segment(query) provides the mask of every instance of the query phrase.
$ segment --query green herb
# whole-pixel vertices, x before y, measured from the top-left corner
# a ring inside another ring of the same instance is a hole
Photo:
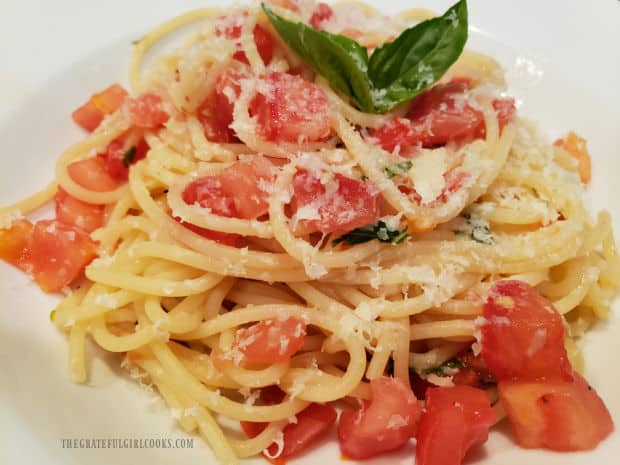
[[[123,164],[125,167],[129,167],[129,166],[133,161],[135,157],[136,153],[136,147],[132,145],[123,155]]]
[[[456,370],[460,369],[464,367],[463,363],[457,359],[451,359],[436,367],[424,370],[422,374],[429,375],[436,375],[440,377],[451,376],[448,370]]]
[[[49,318],[52,323],[54,320],[55,315],[56,311],[55,309],[50,312],[49,317]]]
[[[482,218],[473,216],[469,213],[465,213],[461,216],[466,219],[467,224],[465,228],[460,230],[455,230],[454,234],[461,236],[466,236],[476,241],[476,242],[488,245],[492,245],[495,243],[495,239],[490,230],[488,222]]]
[[[353,245],[363,243],[376,239],[382,242],[395,244],[399,244],[405,241],[409,236],[406,230],[394,230],[383,221],[379,221],[377,224],[365,226],[354,230],[340,237],[333,241],[333,246],[343,242]]]
[[[131,44],[135,46],[139,44],[143,41],[146,36],[144,36],[140,38],[132,41]]]
[[[464,49],[468,34],[468,14],[466,0],[460,0],[442,16],[424,21],[404,31],[393,41],[377,47],[369,59],[367,49],[355,41],[344,36],[314,29],[303,23],[294,23],[279,16],[263,3],[262,8],[281,37],[313,70],[324,77],[337,90],[349,97],[361,111],[373,113],[384,113],[401,103],[411,100],[439,79],[458,58]]]
[[[392,178],[398,175],[403,174],[407,172],[411,169],[413,165],[412,161],[408,160],[407,161],[386,166],[383,170],[388,178]]]

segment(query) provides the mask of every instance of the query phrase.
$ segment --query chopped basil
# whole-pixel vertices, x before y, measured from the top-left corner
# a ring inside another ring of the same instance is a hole
[[[136,147],[132,145],[123,155],[123,164],[125,167],[129,167],[129,166],[133,161],[135,157],[136,153]]]
[[[392,178],[398,175],[407,173],[411,169],[413,165],[412,161],[408,160],[403,162],[385,166],[383,170],[388,178]]]
[[[460,236],[466,236],[475,241],[482,244],[491,245],[495,244],[495,239],[490,230],[489,223],[484,219],[479,217],[473,216],[469,213],[465,213],[461,216],[466,219],[466,225],[464,229],[456,230],[453,233]]]
[[[383,221],[379,221],[377,224],[365,226],[354,230],[341,236],[333,241],[333,246],[343,242],[353,245],[367,242],[375,239],[386,243],[399,244],[405,241],[409,236],[406,230],[394,230]]]
[[[50,321],[53,322],[55,317],[56,310],[55,309],[51,311],[49,315]]]
[[[398,105],[414,98],[440,79],[462,53],[468,36],[468,13],[466,0],[460,0],[441,16],[424,21],[402,32],[394,41],[383,44],[376,48],[370,57],[366,48],[348,37],[314,29],[307,24],[291,22],[277,15],[263,2],[262,7],[274,27],[285,43],[295,51],[306,64],[323,77],[337,90],[349,97],[360,110],[371,113],[385,113]]]
[[[450,376],[453,374],[454,370],[458,370],[464,367],[463,363],[457,359],[451,359],[438,366],[424,370],[422,374],[429,375],[434,375],[442,377]]]

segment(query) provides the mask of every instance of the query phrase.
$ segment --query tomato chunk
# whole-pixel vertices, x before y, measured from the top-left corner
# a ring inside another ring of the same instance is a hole
[[[13,221],[10,227],[6,229],[0,229],[0,258],[25,272],[32,272],[32,267],[30,261],[30,243],[33,227],[32,223],[26,219],[21,219]]]
[[[85,188],[97,192],[104,192],[111,191],[119,187],[123,183],[109,175],[106,166],[105,157],[97,156],[70,163],[67,168],[69,175],[73,181]]]
[[[55,208],[57,220],[67,225],[76,227],[86,232],[91,232],[101,227],[104,223],[104,205],[96,205],[84,202],[72,196],[60,187],[55,198]]]
[[[468,79],[456,79],[448,83],[436,85],[413,100],[405,118],[395,118],[371,133],[371,136],[377,139],[379,144],[386,150],[393,152],[397,147],[404,148],[408,146],[419,144],[424,147],[432,147],[441,146],[451,141],[467,141],[473,139],[486,137],[486,128],[483,113],[469,104],[465,92],[472,86]],[[500,130],[510,122],[515,112],[514,99],[495,99],[492,103],[498,117]]]
[[[336,420],[337,416],[336,410],[330,405],[326,404],[312,403],[307,407],[296,415],[296,422],[288,424],[283,430],[283,443],[281,451],[276,443],[271,444],[267,451],[269,456],[284,459],[292,457],[306,450],[318,439],[327,433]],[[241,422],[242,428],[247,437],[252,438],[261,433],[266,427],[267,423]]]
[[[110,114],[120,108],[128,94],[126,90],[118,84],[114,84],[100,92],[92,95],[90,99],[84,104],[75,110],[72,115],[74,122],[83,128],[91,132],[99,126],[105,115]]]
[[[163,109],[163,101],[159,95],[152,93],[145,93],[135,98],[128,98],[127,108],[129,116],[133,124],[138,127],[148,129],[161,127],[168,121],[169,117],[168,113]]]
[[[495,421],[495,416],[486,393],[482,390],[467,386],[459,386],[450,388],[428,388],[426,395],[425,410],[421,418],[417,435],[416,456],[416,465],[459,465],[468,450],[485,442],[488,437],[488,431]]]
[[[534,448],[547,448],[560,451],[591,450],[612,432],[614,427],[610,414],[600,397],[584,378],[575,372],[573,382],[553,381],[500,381],[498,386],[500,399],[507,413],[518,443],[523,447]]]
[[[334,174],[333,181],[336,185],[327,187],[322,184],[318,175],[302,168],[293,176],[293,185],[294,199],[297,209],[298,218],[302,219],[315,229],[323,233],[344,232],[376,222],[379,217],[379,200],[378,193],[369,182],[349,178],[338,173]]]
[[[317,5],[311,17],[310,22],[313,28],[317,29],[321,29],[324,22],[328,21],[333,17],[334,13],[332,8],[326,3],[321,2],[317,4]]]
[[[185,202],[189,205],[197,204],[204,208],[210,209],[213,214],[228,217],[233,217],[237,216],[234,200],[226,196],[222,186],[221,180],[219,176],[206,176],[190,183],[183,192],[182,197]]]
[[[564,138],[555,141],[554,145],[562,147],[577,160],[578,166],[578,171],[582,183],[587,184],[591,178],[591,162],[589,153],[587,147],[587,141],[571,130]]]
[[[257,116],[258,132],[265,140],[293,142],[297,143],[318,141],[323,140],[329,136],[331,128],[329,121],[329,113],[327,97],[324,91],[316,84],[306,81],[302,77],[278,72],[272,72],[265,77],[265,89],[258,93],[250,106],[250,110]]]
[[[564,345],[564,328],[561,316],[549,301],[540,295],[532,286],[520,281],[497,281],[491,289],[483,309],[485,321],[481,326],[482,340],[482,358],[490,370],[500,379],[518,378],[522,380],[547,379],[562,379],[571,381],[573,374]]]
[[[216,36],[223,36],[229,39],[236,39],[240,38],[244,19],[248,16],[245,12],[239,15],[219,17],[215,27]],[[273,55],[273,51],[275,47],[275,40],[267,30],[259,24],[256,24],[253,33],[254,41],[258,52],[265,65],[270,63]],[[240,50],[233,55],[233,58],[244,63],[250,64],[244,51]]]
[[[222,171],[220,175],[222,190],[226,196],[233,199],[237,216],[241,218],[252,219],[260,217],[267,213],[268,207],[269,190],[274,180],[275,174],[275,166],[263,156],[255,156],[248,160],[239,161]]]
[[[108,147],[105,154],[106,170],[113,178],[124,181],[128,180],[129,170],[129,166],[146,157],[149,147],[146,141],[142,139],[135,145],[129,147],[125,141],[125,136],[111,142]],[[126,159],[127,155],[131,155],[129,160]]]
[[[363,459],[375,456],[388,451],[396,450],[405,444],[415,435],[418,410],[417,400],[411,389],[400,380],[387,377],[382,377],[370,381],[371,400],[365,402],[358,410],[344,410],[341,415],[338,428],[338,435],[341,452],[346,456],[353,459]]]
[[[225,359],[232,359],[235,364],[242,366],[261,364],[272,364],[287,361],[301,348],[305,340],[306,328],[305,322],[292,317],[284,319],[278,319],[262,321],[247,328],[241,328],[236,333],[232,348],[230,352],[221,356]]]
[[[72,282],[80,275],[85,267],[97,254],[97,246],[83,230],[53,220],[38,221],[34,226],[30,248],[30,258],[33,268],[33,274],[36,281],[45,292],[53,292],[58,291]]]

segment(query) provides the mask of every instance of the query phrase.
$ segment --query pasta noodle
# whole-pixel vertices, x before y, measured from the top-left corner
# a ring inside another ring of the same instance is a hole
[[[485,293],[496,280],[517,279],[528,283],[553,302],[569,327],[566,344],[573,365],[583,370],[583,359],[576,340],[594,321],[608,317],[610,300],[620,282],[620,262],[616,252],[609,214],[603,211],[594,221],[586,210],[576,164],[566,151],[545,142],[531,122],[518,117],[504,127],[492,105],[492,98],[506,89],[501,69],[493,59],[467,50],[441,81],[467,76],[475,85],[468,98],[483,112],[485,136],[466,143],[420,149],[415,158],[381,149],[368,135],[404,110],[386,115],[364,114],[301,63],[277,38],[272,61],[265,65],[252,33],[257,23],[277,37],[263,12],[254,6],[242,9],[206,9],[186,13],[153,30],[135,45],[128,78],[134,93],[155,92],[162,96],[170,118],[162,128],[145,130],[144,137],[150,148],[145,158],[130,167],[128,182],[110,191],[91,191],[71,177],[69,166],[105,149],[133,125],[126,110],[115,110],[88,138],[71,147],[58,159],[55,182],[43,191],[1,212],[19,211],[25,215],[54,197],[58,187],[83,202],[105,206],[107,222],[90,236],[99,243],[100,256],[86,267],[84,281],[56,306],[52,321],[69,335],[69,372],[74,383],[87,380],[85,341],[88,335],[105,350],[122,354],[126,366],[136,367],[152,381],[171,409],[182,412],[178,419],[184,431],[198,431],[223,465],[266,451],[294,416],[311,403],[369,398],[368,382],[389,372],[408,385],[411,371],[423,374],[475,346]],[[357,244],[334,244],[340,233],[310,233],[291,211],[291,186],[298,171],[311,169],[368,179],[381,198],[382,221],[407,230],[411,237],[400,245],[374,240]],[[265,73],[293,69],[324,91],[329,107],[329,137],[319,141],[269,141],[258,132],[252,101]],[[219,175],[236,162],[264,154],[279,168],[269,193],[267,213],[258,220],[224,215],[184,199],[186,187],[202,177]],[[256,367],[218,361],[215,353],[233,353],[239,332],[257,323],[294,318],[307,326],[304,344],[292,358]],[[219,75],[242,65],[233,57],[241,50],[251,76],[241,81],[231,127],[239,138],[233,142],[215,142],[206,137],[199,113],[200,104],[217,88]],[[462,173],[461,184],[442,201],[418,200],[401,188],[402,178],[386,176],[386,166],[409,161],[421,171],[424,158],[443,161],[439,192],[447,172]],[[334,8],[360,9],[375,19],[357,28],[356,41],[376,46],[410,23],[430,17],[431,13],[419,9],[390,19],[354,3]],[[190,23],[194,32],[179,49],[144,65],[150,49]],[[217,417],[270,424],[257,437],[241,440],[228,435]],[[245,238],[244,247],[230,246],[202,236],[182,224]],[[252,393],[277,384],[287,397],[272,406],[257,401]],[[232,39],[216,33],[219,20],[241,16],[240,36]],[[278,11],[290,18],[309,19],[304,11]],[[477,238],[479,232],[491,234],[490,240]]]

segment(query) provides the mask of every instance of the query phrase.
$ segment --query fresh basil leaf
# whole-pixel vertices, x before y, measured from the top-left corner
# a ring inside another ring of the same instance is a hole
[[[450,376],[450,372],[454,370],[458,370],[464,367],[463,363],[457,359],[451,359],[438,366],[424,370],[422,373],[426,375],[433,374],[441,377]]]
[[[132,145],[123,155],[123,165],[128,168],[133,161],[135,157],[136,153],[136,147]]]
[[[314,29],[306,24],[299,22],[291,22],[274,13],[264,2],[262,8],[272,24],[282,38],[303,60],[310,67],[316,72],[328,80],[334,88],[351,98],[357,107],[366,112],[374,112],[373,99],[371,93],[372,86],[367,76],[368,62],[368,54],[366,49],[355,41],[344,36]]]
[[[467,212],[462,214],[461,216],[466,219],[466,227],[463,229],[453,231],[455,235],[466,236],[475,241],[482,244],[491,245],[495,244],[495,239],[490,230],[489,222],[479,216],[474,216]]]
[[[382,89],[382,95],[376,95],[374,103],[377,111],[384,112],[398,104],[414,98],[443,76],[448,69],[461,55],[468,37],[468,16],[466,0],[460,0],[441,16],[420,23],[404,31],[392,42],[381,45],[373,53],[368,64],[368,76],[376,89]]]
[[[398,175],[406,173],[411,169],[413,165],[412,161],[408,160],[403,162],[385,166],[383,170],[388,178],[392,178]]]
[[[386,243],[399,244],[405,241],[409,236],[406,230],[397,230],[393,229],[383,221],[378,221],[378,223],[358,228],[336,239],[332,242],[334,246],[343,242],[353,245],[367,242],[375,239]]]

